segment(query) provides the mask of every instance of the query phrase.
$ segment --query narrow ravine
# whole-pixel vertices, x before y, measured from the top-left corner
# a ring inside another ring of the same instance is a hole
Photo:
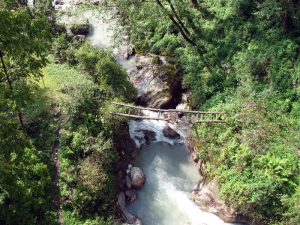
[[[142,221],[143,225],[202,225],[206,224],[217,225],[226,224],[217,216],[202,210],[190,199],[190,194],[197,185],[201,179],[197,168],[190,159],[188,151],[182,139],[172,139],[168,138],[163,135],[163,129],[167,124],[164,122],[147,120],[135,121],[129,121],[129,127],[131,138],[135,141],[136,145],[139,149],[137,165],[142,168],[146,176],[146,181],[145,185],[138,193],[138,199],[128,206],[129,212],[136,216]],[[137,70],[136,55],[125,58],[121,54],[120,49],[114,47],[113,29],[118,25],[116,20],[108,16],[100,16],[91,11],[87,11],[81,14],[84,18],[88,19],[91,26],[91,31],[87,38],[95,46],[111,50],[114,53],[117,60],[128,73],[133,70]],[[147,146],[144,134],[145,130],[155,132],[155,140]],[[71,18],[63,17],[62,21],[67,23]],[[188,131],[191,127],[182,127]],[[182,133],[182,130],[177,132]]]

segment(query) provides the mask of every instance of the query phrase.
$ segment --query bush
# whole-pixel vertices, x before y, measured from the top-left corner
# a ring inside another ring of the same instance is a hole
[[[290,126],[290,115],[279,114],[275,99],[277,99],[272,92],[259,93],[245,98],[238,95],[229,102],[221,104],[213,109],[216,110],[226,110],[229,117],[227,123],[223,125],[209,125],[198,127],[203,147],[199,150],[200,158],[206,162],[207,172],[210,179],[217,179],[221,187],[221,196],[225,202],[236,209],[240,213],[251,217],[254,223],[262,224],[275,223],[284,219],[285,212],[289,208],[285,202],[294,198],[297,186],[299,187],[299,175],[300,168],[299,159],[297,155],[297,147],[299,144],[299,135],[294,135],[300,133],[295,127]],[[294,207],[291,208],[291,217],[296,218],[293,213]]]

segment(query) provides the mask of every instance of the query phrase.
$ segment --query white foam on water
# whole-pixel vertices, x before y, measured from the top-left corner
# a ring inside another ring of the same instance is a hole
[[[146,143],[144,132],[142,132],[146,130],[156,132],[156,139],[154,143],[160,142],[164,142],[173,145],[177,143],[183,143],[183,139],[171,139],[167,137],[164,136],[163,132],[163,128],[167,126],[168,124],[169,123],[163,120],[154,120],[146,119],[144,120],[132,120],[128,122],[129,126],[129,131],[131,139],[135,141],[137,148],[139,148]],[[163,118],[163,115],[159,115],[159,114],[160,113],[147,110],[143,110],[142,113],[144,116],[156,118],[157,117]]]
[[[143,169],[147,178],[145,185],[138,193],[138,199],[128,206],[129,211],[140,218],[144,225],[217,225],[222,225],[227,224],[220,219],[220,218],[213,214],[202,211],[189,197],[193,188],[196,187],[200,177],[196,167],[192,163],[189,159],[188,155],[188,151],[185,145],[179,144],[172,146],[166,143],[155,143],[143,148],[140,152],[138,165]]]
[[[213,214],[202,211],[189,197],[192,190],[197,186],[200,176],[197,169],[189,159],[186,146],[182,144],[182,140],[169,139],[163,135],[163,128],[169,123],[161,120],[132,120],[128,122],[129,126],[130,137],[134,140],[138,148],[143,147],[140,152],[138,164],[144,171],[147,178],[145,186],[138,193],[139,197],[135,202],[129,205],[129,211],[141,219],[144,225],[221,225],[226,224],[220,218]],[[86,12],[82,15],[88,19],[92,27],[92,31],[89,35],[88,38],[94,46],[112,50],[118,62],[128,71],[136,69],[136,65],[135,56],[126,61],[120,53],[118,49],[114,47],[114,32],[112,28],[118,25],[115,20],[109,20],[108,17],[99,17],[91,12]],[[149,130],[156,133],[156,140],[148,146],[144,146],[146,141],[143,130]],[[178,131],[182,135],[187,132],[190,127],[183,124],[168,124]],[[150,117],[157,117],[159,113],[144,110],[143,115]],[[72,5],[67,0],[61,8],[66,9]],[[68,17],[63,19],[68,22]]]

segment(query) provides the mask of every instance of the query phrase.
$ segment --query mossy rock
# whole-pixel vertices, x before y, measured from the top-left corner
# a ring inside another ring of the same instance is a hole
[[[73,24],[70,26],[70,31],[71,29],[72,34],[77,35],[87,35],[89,33],[90,25],[88,20],[84,20]]]

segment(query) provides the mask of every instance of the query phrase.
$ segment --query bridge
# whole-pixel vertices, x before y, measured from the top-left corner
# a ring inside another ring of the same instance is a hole
[[[116,112],[111,112],[112,115],[120,116],[134,119],[138,119],[159,120],[174,123],[179,120],[188,123],[225,123],[225,112],[213,112],[195,111],[191,111],[172,109],[162,109],[150,108],[138,106],[117,102],[112,102],[116,107]]]

